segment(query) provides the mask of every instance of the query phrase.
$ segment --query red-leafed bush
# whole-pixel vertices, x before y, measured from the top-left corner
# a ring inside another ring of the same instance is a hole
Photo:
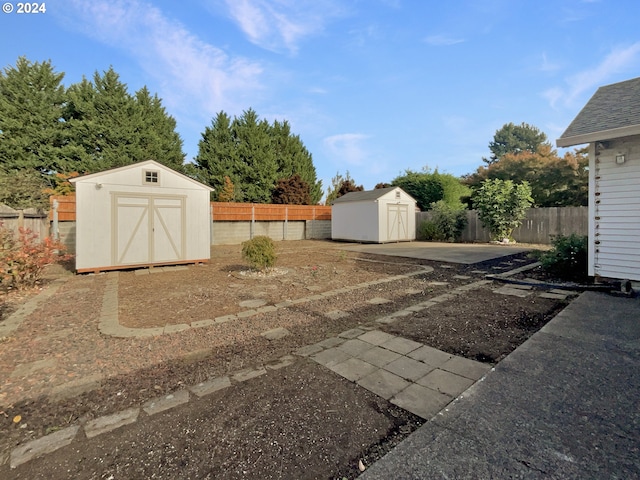
[[[38,234],[27,228],[19,228],[17,237],[14,232],[0,224],[0,286],[6,289],[22,289],[35,286],[42,278],[44,268],[48,265],[58,262],[69,260],[72,256],[65,254],[66,247],[60,242],[47,237],[38,242]]]

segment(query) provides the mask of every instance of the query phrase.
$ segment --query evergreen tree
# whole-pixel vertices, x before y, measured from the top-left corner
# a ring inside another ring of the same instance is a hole
[[[336,176],[331,179],[332,185],[327,190],[326,194],[325,205],[331,205],[335,199],[351,191],[363,191],[365,188],[361,185],[356,187],[355,182],[351,177],[348,169],[344,177],[337,171]]]
[[[316,175],[311,156],[302,143],[299,137],[291,134],[289,123],[275,121],[272,126],[265,120],[260,120],[254,110],[250,109],[232,120],[224,111],[219,112],[202,134],[198,154],[193,165],[188,165],[188,170],[191,175],[219,191],[223,188],[225,176],[229,177],[235,188],[235,200],[268,204],[272,199],[272,194],[278,179],[291,177],[297,173],[309,185],[312,202],[317,202],[321,196],[321,182],[316,180]]]
[[[121,82],[117,73],[111,68],[102,75],[96,72],[92,82],[85,79],[69,88],[67,93],[68,101],[65,111],[65,120],[68,124],[73,135],[74,142],[83,148],[82,163],[82,171],[89,172],[100,171],[152,159],[175,169],[181,170],[184,158],[182,150],[182,141],[175,130],[176,124],[174,119],[168,115],[157,96],[151,96],[147,88],[143,87],[133,97],[128,93],[126,84]]]
[[[493,141],[488,145],[492,153],[489,159],[483,158],[483,161],[489,165],[498,160],[508,153],[517,154],[521,152],[526,152],[535,153],[540,146],[548,142],[545,134],[536,127],[523,122],[520,126],[512,123],[506,124],[495,133]]]
[[[0,73],[0,168],[6,171],[37,171],[44,175],[56,172],[73,170],[75,162],[81,153],[68,139],[68,130],[61,120],[65,97],[64,88],[61,84],[64,74],[55,72],[50,62],[32,63],[22,56],[17,61],[15,67],[9,67]]]

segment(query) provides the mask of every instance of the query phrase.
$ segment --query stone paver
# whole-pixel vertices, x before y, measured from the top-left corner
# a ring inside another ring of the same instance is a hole
[[[329,368],[340,375],[354,382],[372,373],[378,369],[375,366],[356,358],[349,358],[347,361],[332,365]]]
[[[504,295],[515,296],[523,298],[531,295],[531,292],[525,290],[509,287],[511,286],[503,286],[503,287],[493,290],[494,293],[500,294]]]
[[[395,336],[378,330],[373,330],[363,334],[358,337],[358,339],[374,345],[378,346],[396,337]]]
[[[211,379],[206,381],[190,387],[189,390],[198,397],[202,397],[210,394],[216,391],[229,387],[231,384],[230,380],[228,376]]]
[[[243,308],[257,308],[267,304],[267,301],[263,299],[249,299],[251,300],[247,300],[239,302],[239,306]]]
[[[233,380],[237,382],[241,382],[255,378],[262,375],[266,373],[266,369],[262,367],[252,369],[246,369],[236,373],[232,376]]]
[[[564,300],[566,299],[568,295],[563,293],[561,294],[557,293],[546,292],[539,294],[539,297],[549,299],[560,300]]]
[[[104,416],[90,421],[85,424],[84,429],[87,438],[92,438],[103,433],[109,432],[128,424],[134,423],[137,419],[140,412],[140,408],[132,408],[110,415]]]
[[[16,448],[11,452],[10,459],[10,464],[11,468],[15,468],[22,464],[27,462],[32,459],[55,451],[60,448],[69,444],[75,437],[80,427],[78,426],[72,426],[29,442]]]
[[[412,384],[396,395],[391,400],[392,403],[425,419],[430,419],[451,402],[452,398],[446,394],[440,393],[423,386],[416,384]]]
[[[316,344],[325,348],[331,348],[339,345],[345,342],[345,339],[336,337],[330,337]]]
[[[374,347],[372,344],[358,339],[351,339],[346,341],[335,348],[353,357],[357,356],[362,353]]]
[[[335,310],[327,312],[324,315],[328,318],[332,319],[333,320],[339,320],[337,319],[348,317],[350,314],[347,312],[340,310]]]
[[[180,390],[171,394],[150,400],[143,405],[142,409],[149,415],[153,415],[178,406],[188,402],[189,398],[189,392],[186,390]]]
[[[384,342],[381,346],[392,351],[405,355],[413,351],[422,346],[420,343],[408,339],[397,337]]]
[[[442,393],[455,397],[459,396],[463,392],[476,382],[473,380],[439,369],[435,369],[419,380],[416,383]]]
[[[320,352],[312,356],[311,358],[318,363],[327,367],[329,367],[347,360],[352,357],[348,354],[336,348],[331,348]]]
[[[295,352],[296,355],[305,357],[313,355],[323,351],[323,346],[322,346],[318,344],[312,344],[314,345],[309,345],[302,347]]]
[[[375,371],[357,381],[357,384],[383,398],[387,400],[396,395],[401,391],[408,387],[410,383],[402,378],[394,374],[384,370],[375,370]]]
[[[374,305],[380,305],[388,303],[391,303],[391,300],[385,298],[379,297],[375,297],[368,300],[367,299],[367,303]]]
[[[421,378],[434,369],[434,367],[410,358],[402,356],[400,358],[384,366],[384,369],[401,377],[414,382]]]
[[[348,339],[352,339],[356,338],[366,332],[364,330],[360,328],[355,328],[343,332],[338,335],[339,337]]]
[[[474,380],[478,380],[486,374],[492,367],[488,365],[461,357],[454,356],[440,367],[442,369],[462,376]]]
[[[271,362],[265,365],[266,369],[275,370],[283,368],[292,364],[295,362],[295,358],[291,355],[285,355],[287,356],[280,357],[277,361]]]
[[[291,334],[287,329],[282,327],[278,327],[265,332],[261,333],[261,336],[267,339],[272,341],[281,339]]]
[[[419,348],[409,353],[407,356],[413,359],[418,360],[425,363],[435,367],[438,367],[454,357],[447,353],[437,349],[424,345]]]
[[[378,367],[383,367],[389,363],[400,358],[401,356],[400,354],[380,347],[375,347],[364,352],[357,356],[358,358]]]

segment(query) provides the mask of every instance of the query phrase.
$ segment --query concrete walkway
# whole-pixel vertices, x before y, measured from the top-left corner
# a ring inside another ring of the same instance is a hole
[[[367,480],[395,478],[412,479],[435,478],[581,478],[640,478],[640,301],[587,291],[499,364],[460,398],[411,435],[385,457],[367,469],[360,478]]]

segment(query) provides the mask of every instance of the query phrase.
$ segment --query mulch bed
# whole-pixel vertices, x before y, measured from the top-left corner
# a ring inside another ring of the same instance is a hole
[[[282,242],[278,267],[289,270],[285,275],[257,279],[244,276],[238,246],[214,247],[211,265],[143,276],[128,272],[119,273],[120,316],[128,326],[144,327],[196,321],[237,312],[241,300],[260,298],[271,303],[337,289],[344,286],[432,267],[433,271],[222,324],[157,337],[120,339],[99,335],[97,328],[106,275],[72,276],[45,306],[35,311],[9,339],[0,344],[0,375],[8,379],[0,389],[0,451],[6,455],[14,446],[63,427],[135,406],[155,397],[204,380],[273,361],[300,348],[359,325],[375,324],[375,318],[484,277],[473,270],[493,272],[522,265],[515,260],[533,261],[524,254],[470,266],[341,252],[330,242]],[[357,458],[371,463],[421,423],[416,417],[301,359],[292,366],[241,385],[249,394],[237,397],[221,411],[214,398],[206,405],[219,416],[209,427],[218,433],[220,447],[213,465],[223,465],[230,478],[331,478],[357,476]],[[557,313],[567,302],[530,297],[504,297],[485,287],[383,328],[451,353],[491,363],[499,361]],[[310,462],[297,442],[279,443],[275,451],[252,439],[261,427],[265,442],[275,442],[280,433],[318,441],[303,443],[317,458]],[[177,472],[168,453],[166,464],[143,471],[119,469],[120,476],[169,478]],[[68,398],[56,393],[56,387],[94,377],[95,388]],[[275,327],[284,327],[292,333],[279,341],[268,341],[259,334]],[[257,405],[274,405],[272,414],[259,407],[270,428],[251,423]],[[16,375],[16,366],[50,358],[51,363]],[[131,448],[120,453],[135,463],[136,432],[131,431]],[[60,461],[71,465],[78,454],[71,448]],[[349,314],[341,318],[328,318],[325,313],[339,309]],[[392,300],[380,306],[366,303],[375,296]],[[313,402],[335,400],[343,397],[345,401],[316,408]],[[284,427],[276,422],[284,410],[292,412]],[[91,470],[90,453],[83,452],[84,469]],[[194,456],[203,446],[184,447]],[[245,449],[244,460],[233,461],[239,450]],[[342,426],[327,421],[335,413]],[[196,477],[204,471],[202,466],[190,472]],[[148,433],[148,442],[163,432]],[[369,417],[374,433],[364,427]],[[471,279],[456,279],[455,275],[470,275]],[[14,416],[21,415],[21,422],[13,423]],[[282,396],[292,397],[285,406]]]

